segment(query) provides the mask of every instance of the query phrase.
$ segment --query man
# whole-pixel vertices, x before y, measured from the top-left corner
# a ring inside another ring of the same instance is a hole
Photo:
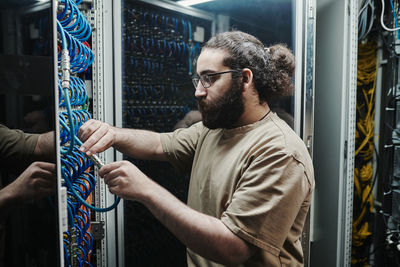
[[[141,202],[173,233],[187,246],[188,266],[212,266],[231,265],[254,266],[303,266],[303,255],[299,239],[309,207],[314,184],[312,163],[304,144],[287,124],[270,111],[268,104],[275,97],[289,94],[293,88],[291,80],[294,70],[294,57],[286,47],[279,45],[266,49],[258,39],[242,32],[226,32],[213,37],[203,47],[197,62],[197,76],[193,80],[196,89],[195,95],[199,100],[199,108],[203,120],[187,129],[179,129],[171,133],[160,134],[148,131],[116,128],[92,119],[80,128],[79,135],[85,141],[80,150],[89,155],[104,150],[112,146],[131,157],[143,159],[167,160],[180,170],[191,170],[191,176],[187,206],[146,176],[130,162],[124,161],[111,163],[100,169],[99,174],[103,177],[111,192],[124,198]]]

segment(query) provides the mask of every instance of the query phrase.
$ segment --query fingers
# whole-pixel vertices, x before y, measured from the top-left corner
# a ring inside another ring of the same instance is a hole
[[[112,171],[118,168],[122,165],[122,161],[118,161],[116,162],[110,163],[106,165],[105,165],[99,170],[99,174],[102,178],[103,177]]]
[[[55,174],[56,172],[56,165],[54,163],[44,162],[39,161],[37,162],[32,163],[41,169],[50,173]]]
[[[50,181],[46,179],[38,178],[33,181],[33,185],[32,186],[33,192],[34,192],[32,197],[37,198],[45,197],[46,196],[50,195],[56,191],[56,180]]]
[[[127,178],[129,181],[129,175],[134,174],[130,172],[130,167],[134,167],[135,166],[131,163],[127,161],[120,161],[118,162],[111,163],[107,165],[106,165],[100,169],[99,174],[102,178],[103,176],[104,181],[109,187],[110,188],[117,185],[127,181]]]
[[[85,123],[80,127],[78,131],[78,135],[81,141],[86,141],[88,137],[90,137],[97,128],[99,128],[101,124],[101,122],[93,119],[91,119]]]
[[[80,148],[80,151],[84,152],[89,156],[97,152],[101,152],[113,145],[114,137],[114,131],[107,123],[103,123],[99,121],[93,120],[89,120],[79,129],[78,134],[79,138],[84,142]]]
[[[56,165],[52,163],[44,162],[33,162],[30,167],[32,172],[31,173],[32,178],[41,178],[49,180],[56,180]]]
[[[100,152],[101,152],[112,146],[114,140],[112,135],[108,133],[107,133],[99,139],[91,148],[87,150],[86,154],[89,156],[95,153]],[[86,145],[84,143],[84,150]]]
[[[118,168],[117,168],[108,173],[104,176],[104,181],[109,187],[113,187],[113,186],[117,185],[117,183],[116,178],[121,177],[121,170]]]
[[[40,197],[48,195],[56,190],[57,181],[56,176],[56,165],[52,163],[44,162],[34,162],[12,183],[18,190],[15,196],[17,198],[23,199],[23,200]]]
[[[139,199],[143,195],[142,191],[148,184],[147,180],[149,180],[135,165],[128,161],[121,161],[108,164],[102,167],[99,171],[100,176],[103,177],[104,181],[107,185],[110,192],[119,196],[125,199],[129,199],[134,200]]]
[[[56,188],[56,180],[50,180],[43,178],[38,178],[33,181],[33,186],[37,191],[41,191],[50,189],[51,190],[55,190]]]

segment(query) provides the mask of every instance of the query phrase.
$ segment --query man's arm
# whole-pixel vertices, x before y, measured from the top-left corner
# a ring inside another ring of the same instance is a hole
[[[217,218],[203,214],[192,209],[187,206],[162,187],[150,180],[154,184],[144,197],[141,198],[140,202],[145,205],[160,222],[164,225],[184,244],[196,253],[203,257],[227,266],[235,266],[247,260],[253,254],[253,248],[242,239],[233,233]]]
[[[154,132],[143,130],[123,129],[114,127],[96,120],[88,120],[80,129],[78,133],[80,139],[85,142],[81,146],[80,150],[90,156],[95,153],[104,151],[110,147],[113,146],[122,153],[137,159],[167,160],[165,153],[163,151],[161,143],[160,134]]]
[[[174,235],[193,251],[206,258],[225,265],[237,265],[247,260],[253,254],[253,247],[234,234],[218,219],[198,212],[188,207],[162,187],[150,179],[131,163],[127,161],[122,161],[109,164],[100,169],[99,175],[103,177],[111,192],[120,196],[126,199],[137,200],[146,206],[158,220],[164,224]]]

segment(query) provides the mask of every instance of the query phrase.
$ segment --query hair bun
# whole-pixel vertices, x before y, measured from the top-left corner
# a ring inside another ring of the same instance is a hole
[[[269,93],[270,99],[281,96],[288,96],[292,94],[294,90],[294,87],[292,82],[292,78],[294,74],[295,66],[295,58],[290,49],[286,45],[282,44],[277,44],[270,47],[268,69],[267,82],[269,89]]]
[[[293,54],[289,48],[287,48],[287,46],[283,44],[277,44],[270,47],[269,48],[270,61],[280,70],[285,72],[291,77],[293,76],[295,68],[295,58]]]

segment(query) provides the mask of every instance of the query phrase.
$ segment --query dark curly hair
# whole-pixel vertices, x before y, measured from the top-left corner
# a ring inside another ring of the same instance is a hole
[[[229,53],[225,58],[223,64],[231,68],[240,70],[244,68],[249,68],[253,73],[254,85],[259,97],[261,103],[282,96],[287,96],[292,94],[294,87],[292,82],[295,66],[295,59],[293,53],[283,44],[277,44],[265,49],[261,41],[249,34],[239,31],[222,32],[213,37],[203,45],[203,49],[209,48],[220,49]]]

